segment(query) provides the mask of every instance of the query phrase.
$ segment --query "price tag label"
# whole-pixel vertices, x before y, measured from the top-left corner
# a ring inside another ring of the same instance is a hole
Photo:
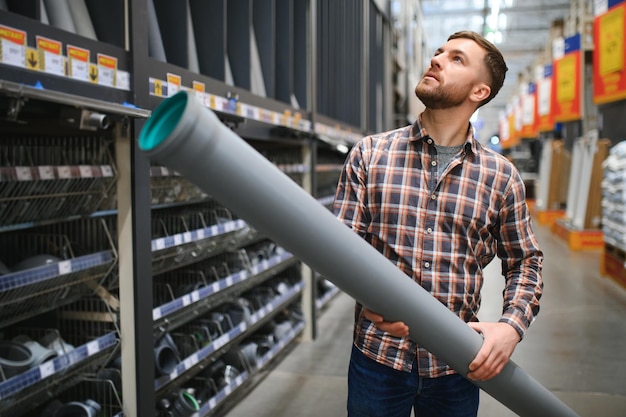
[[[46,51],[43,54],[43,58],[44,71],[48,73],[61,76],[65,76],[65,57],[52,53]]]
[[[199,240],[201,240],[205,238],[205,230],[203,229],[199,229],[197,232],[198,241]]]
[[[99,349],[99,344],[97,340],[93,340],[95,341],[92,341],[87,344],[87,348],[88,356],[91,356],[99,352],[100,348]]]
[[[153,321],[159,320],[162,316],[162,313],[160,308],[157,308],[153,310]]]
[[[39,166],[38,168],[39,178],[43,180],[50,180],[55,178],[54,175],[54,168],[51,166]]]
[[[71,77],[83,81],[89,81],[89,64],[85,62],[76,60],[71,60],[70,63],[69,69],[71,72]]]
[[[184,232],[183,235],[183,241],[184,243],[188,243],[192,241],[192,236],[191,232]]]
[[[39,366],[40,374],[40,379],[44,379],[50,376],[55,373],[54,364],[52,360],[49,361],[45,362]]]
[[[36,36],[36,43],[39,54],[40,68],[45,72],[56,75],[65,76],[65,58],[62,54],[62,43],[56,40],[41,36]]]
[[[25,59],[25,50],[24,46],[18,45],[12,42],[2,39],[2,63],[11,65],[15,66],[24,67]]]
[[[21,167],[15,167],[16,176],[19,182],[20,181],[31,181],[32,179],[32,175],[31,168],[29,167],[19,166]]]
[[[229,287],[233,285],[233,278],[232,276],[228,276],[226,279],[226,283]]]
[[[219,337],[221,338],[216,339],[213,343],[215,350],[217,350],[224,346],[225,342],[224,337]]]
[[[174,235],[174,242],[176,246],[181,245],[183,242],[183,236],[181,234],[178,234]]]
[[[58,168],[57,166],[58,177],[61,179],[68,179],[72,178],[71,167],[69,166],[59,166]]]
[[[178,368],[175,368],[173,372],[171,372],[169,376],[171,381],[177,378],[179,374]]]
[[[99,53],[97,54],[98,76],[98,83],[101,85],[112,87],[116,86],[118,59],[114,57]]]
[[[192,302],[196,302],[199,301],[200,297],[199,291],[196,290],[191,293],[191,296]]]
[[[157,250],[161,250],[165,248],[165,243],[164,239],[160,238],[158,239],[157,239],[155,243],[156,243],[156,248]]]
[[[180,75],[169,73],[167,73],[167,74],[168,96],[172,96],[181,91],[181,80],[182,80]]]
[[[182,297],[182,302],[185,307],[191,304],[191,298],[189,294],[187,294]]]
[[[101,168],[102,176],[105,177],[113,177],[114,175],[112,168],[110,165],[102,165]]]
[[[196,365],[198,362],[198,357],[196,353],[192,354],[192,355],[185,359],[184,363],[186,369],[189,369]]]
[[[217,109],[216,98],[214,95],[211,94],[210,93],[205,101],[208,101],[208,104],[205,103],[206,106],[207,104],[209,108],[213,109]]]
[[[72,272],[72,264],[70,260],[66,260],[58,263],[59,273],[59,275],[63,275],[68,274]]]
[[[0,59],[2,63],[15,66],[25,67],[26,57],[25,51],[26,49],[26,32],[2,25],[0,25],[0,48],[1,50]]]
[[[126,71],[117,70],[117,74],[116,87],[123,90],[130,90],[130,73]]]
[[[99,67],[98,70],[99,80],[99,84],[102,85],[110,87],[114,87],[115,85],[115,70],[105,67]]]
[[[81,178],[92,178],[93,176],[93,171],[91,166],[81,165],[80,167],[79,165],[79,170]]]
[[[90,81],[90,67],[89,63],[90,55],[90,51],[86,49],[70,45],[66,45],[66,49],[68,58],[68,68],[69,76],[74,79],[87,82]]]

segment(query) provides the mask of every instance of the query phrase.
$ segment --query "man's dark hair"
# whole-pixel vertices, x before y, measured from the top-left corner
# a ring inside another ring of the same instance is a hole
[[[460,31],[449,36],[448,40],[463,38],[470,39],[474,41],[480,46],[486,50],[484,62],[490,74],[491,81],[490,85],[491,91],[489,96],[479,104],[482,106],[486,104],[494,98],[500,90],[504,82],[505,76],[508,69],[502,54],[496,46],[478,33],[471,31]]]

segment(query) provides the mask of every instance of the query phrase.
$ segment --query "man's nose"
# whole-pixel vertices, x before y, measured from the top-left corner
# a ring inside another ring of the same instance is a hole
[[[430,64],[431,68],[435,68],[440,69],[442,68],[442,59],[443,53],[439,53],[441,54],[434,55],[431,59]]]

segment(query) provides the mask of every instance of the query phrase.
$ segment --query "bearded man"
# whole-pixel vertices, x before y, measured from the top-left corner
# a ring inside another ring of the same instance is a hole
[[[482,146],[474,137],[469,117],[497,94],[504,81],[507,67],[500,50],[476,32],[463,31],[453,34],[435,53],[426,72],[414,90],[426,108],[413,125],[363,138],[349,153],[341,174],[334,203],[335,215],[485,338],[484,343],[469,367],[468,380],[409,338],[409,329],[404,322],[391,322],[363,305],[356,303],[353,345],[348,374],[348,417],[409,417],[413,409],[416,417],[476,417],[480,390],[471,380],[488,380],[501,371],[538,312],[543,286],[541,271],[543,256],[533,232],[522,178],[512,163],[502,156]],[[498,322],[478,323],[477,314],[480,306],[483,270],[496,256],[501,260],[505,283],[503,313]]]

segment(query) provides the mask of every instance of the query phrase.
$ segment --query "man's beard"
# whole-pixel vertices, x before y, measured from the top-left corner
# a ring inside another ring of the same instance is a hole
[[[415,94],[427,108],[434,109],[445,109],[459,106],[466,100],[471,90],[470,85],[466,88],[459,86],[444,88],[440,85],[431,89],[427,86],[423,86],[426,88],[421,88],[423,80],[421,80],[415,88]]]

